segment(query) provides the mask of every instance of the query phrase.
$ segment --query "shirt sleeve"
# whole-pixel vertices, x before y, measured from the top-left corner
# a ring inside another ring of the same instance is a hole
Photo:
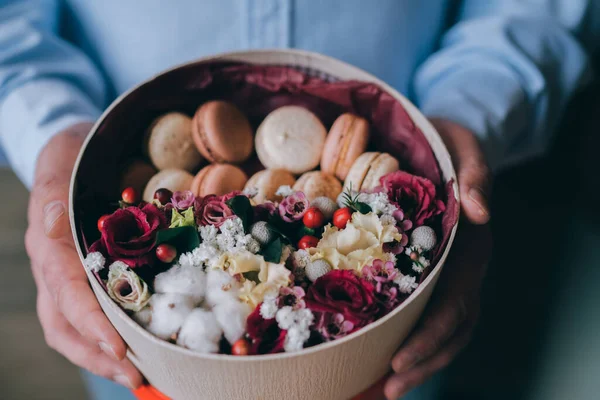
[[[32,186],[36,160],[40,151],[52,136],[75,123],[96,120],[105,102],[106,90],[102,77],[90,60],[78,49],[58,36],[58,26],[60,12],[58,0],[18,0],[14,1],[0,0],[0,139],[8,159],[18,176],[28,187]]]
[[[593,0],[464,0],[458,14],[458,21],[443,35],[440,49],[426,60],[416,71],[414,86],[417,103],[427,116],[450,119],[471,130],[478,136],[492,169],[497,170],[544,151],[570,96],[592,76],[587,53],[599,35],[598,22],[591,19],[598,17],[598,4]]]

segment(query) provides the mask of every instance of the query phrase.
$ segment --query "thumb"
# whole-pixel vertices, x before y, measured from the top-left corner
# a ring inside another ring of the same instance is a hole
[[[432,119],[431,123],[435,126],[447,147],[452,157],[453,163],[457,172],[458,181],[461,198],[461,207],[464,214],[472,224],[484,224],[489,221],[490,215],[488,199],[490,194],[491,184],[491,178],[489,169],[479,143],[473,133],[461,126],[451,121],[440,119]]]
[[[90,124],[79,124],[67,131],[59,134],[50,140],[43,150],[38,159],[35,179],[32,192],[32,203],[30,218],[31,222],[41,223],[46,236],[51,239],[70,237],[70,227],[68,215],[68,201],[71,173],[84,137],[80,132],[88,128]]]

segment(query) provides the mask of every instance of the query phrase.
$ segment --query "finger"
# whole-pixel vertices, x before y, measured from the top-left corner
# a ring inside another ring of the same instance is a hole
[[[39,318],[45,334],[46,341],[50,347],[62,354],[71,362],[97,375],[105,377],[132,389],[138,387],[143,382],[140,374],[129,360],[117,361],[109,357],[96,345],[85,340],[66,320],[56,309],[48,292],[42,285],[38,295],[37,305]]]
[[[66,319],[79,333],[102,348],[107,354],[117,360],[123,359],[126,354],[126,345],[105,315],[99,305],[95,296],[90,288],[87,277],[71,241],[55,241],[45,238],[44,234],[32,228],[27,233],[26,243],[32,257],[34,274],[39,279],[38,288],[43,285],[48,291],[51,299],[57,307],[58,312],[62,313]],[[35,250],[30,248],[37,246]]]
[[[491,179],[490,172],[478,141],[472,133],[458,124],[446,120],[432,119],[432,122],[442,137],[452,157],[456,169],[461,197],[461,205],[464,213],[471,223],[478,224],[486,224],[490,218],[488,201]]]
[[[421,385],[431,378],[435,373],[444,368],[453,360],[470,341],[474,325],[470,324],[462,327],[455,337],[452,338],[441,351],[431,358],[424,362],[419,364],[412,369],[404,373],[396,374],[389,378],[384,387],[384,392],[386,397],[391,400],[397,399],[406,394],[411,390]]]
[[[444,300],[445,302],[437,304],[430,308],[429,315],[426,315],[423,321],[415,331],[410,336],[406,344],[401,347],[399,351],[394,357],[392,361],[392,367],[395,372],[400,373],[408,370],[418,363],[423,361],[436,354],[454,334],[460,326],[466,320],[467,314],[466,305],[463,297],[458,297],[453,301]]]

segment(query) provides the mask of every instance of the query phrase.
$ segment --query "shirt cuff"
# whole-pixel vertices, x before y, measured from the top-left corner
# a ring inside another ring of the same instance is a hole
[[[0,104],[0,136],[7,158],[21,181],[29,188],[32,188],[37,158],[49,139],[72,125],[83,122],[94,122],[102,113],[78,87],[64,81],[56,79],[41,79],[28,82],[11,91]]]

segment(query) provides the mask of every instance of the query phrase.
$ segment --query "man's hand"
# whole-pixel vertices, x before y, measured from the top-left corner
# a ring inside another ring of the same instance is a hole
[[[489,171],[477,140],[471,132],[456,124],[449,121],[435,119],[431,121],[442,137],[452,157],[457,174],[461,199],[461,210],[464,218],[461,222],[457,237],[429,304],[420,322],[399,350],[392,360],[392,373],[359,397],[361,399],[380,399],[383,392],[388,399],[394,400],[404,395],[412,389],[422,384],[435,373],[449,364],[469,341],[479,314],[480,289],[485,272],[485,268],[491,252],[491,235],[487,223],[490,218],[487,199],[490,185]]]
[[[29,225],[26,235],[26,247],[31,260],[33,273],[38,290],[37,311],[48,345],[63,355],[73,363],[96,374],[113,380],[130,388],[137,388],[142,382],[142,377],[130,361],[126,359],[126,345],[102,311],[92,291],[74,245],[68,217],[68,204],[69,184],[75,161],[85,136],[91,128],[91,124],[85,123],[76,125],[54,137],[43,150],[38,160],[34,184],[29,203]]]

